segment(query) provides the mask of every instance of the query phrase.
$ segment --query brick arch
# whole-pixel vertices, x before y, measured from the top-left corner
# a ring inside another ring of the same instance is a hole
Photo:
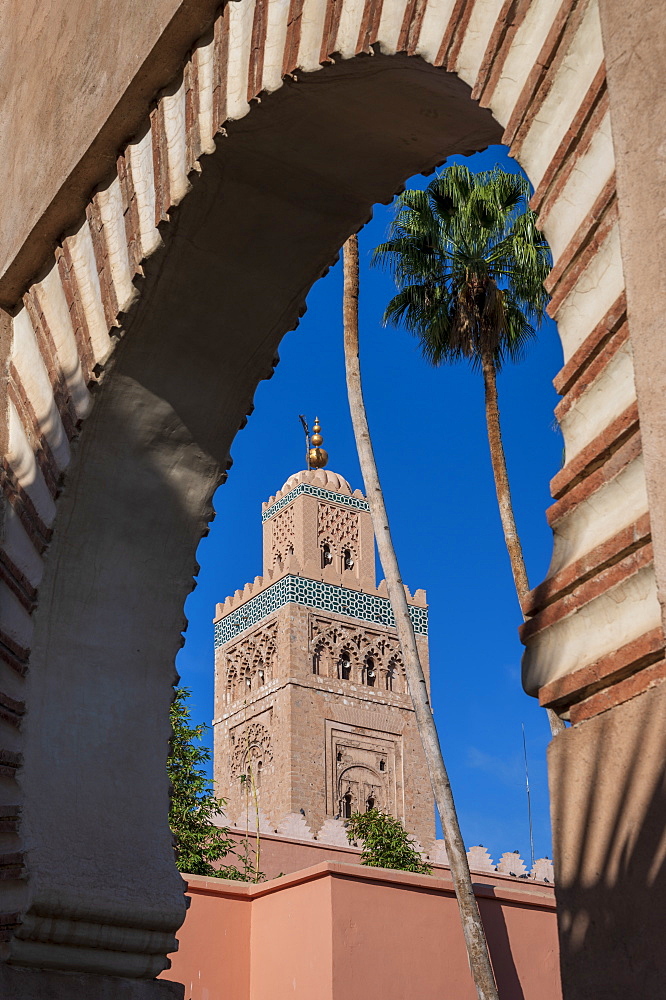
[[[328,637],[324,635],[311,640],[311,651],[313,670],[316,663],[318,673],[322,676],[330,677],[335,676],[337,660],[336,659],[336,651],[333,644]]]
[[[590,668],[624,647],[623,670],[664,649],[651,561],[649,526],[619,243],[614,164],[601,35],[595,3],[529,4],[333,0],[244,0],[226,5],[209,36],[194,47],[182,74],[158,99],[143,131],[121,151],[114,180],[92,196],[81,224],[64,239],[7,321],[11,329],[3,475],[7,500],[2,573],[8,609],[2,624],[4,748],[1,765],[31,791],[8,812],[16,874],[25,877],[23,829],[38,830],[49,855],[35,848],[15,912],[47,915],[64,871],[78,887],[53,920],[54,938],[12,940],[12,955],[46,955],[54,968],[77,968],[74,940],[61,921],[109,924],[102,905],[87,910],[77,901],[97,888],[68,864],[72,831],[64,830],[57,802],[78,783],[89,790],[91,814],[105,815],[118,792],[113,771],[128,767],[126,745],[149,762],[151,795],[130,800],[127,821],[137,838],[125,879],[137,878],[137,908],[168,913],[154,952],[99,948],[113,973],[158,972],[183,911],[178,880],[167,875],[171,850],[164,822],[167,788],[161,777],[166,715],[185,598],[193,583],[196,546],[212,516],[211,493],[226,476],[232,439],[250,411],[256,382],[271,375],[279,338],[297,323],[309,287],[330,264],[344,239],[417,170],[430,170],[452,152],[470,152],[503,139],[535,184],[534,203],[554,253],[550,313],[557,319],[567,362],[556,383],[565,396],[557,411],[567,445],[567,463],[554,482],[555,553],[548,579],[529,600],[525,685],[565,711],[577,696],[572,664]],[[93,850],[103,857],[102,877],[112,887],[125,860],[112,824]],[[115,721],[117,728],[98,726],[85,756],[75,734],[85,714]],[[65,773],[47,783],[39,768],[53,750]],[[99,831],[93,822],[82,831],[82,852]],[[591,519],[591,501],[601,497],[605,518]],[[616,609],[611,628],[601,628],[611,604]],[[155,895],[143,891],[152,875]]]
[[[339,676],[342,657],[348,657],[350,672],[349,680],[356,683],[361,683],[362,660],[358,650],[355,646],[353,640],[348,637],[345,637],[335,645],[335,661],[333,665],[335,672],[334,676]]]
[[[385,668],[382,672],[382,678],[385,686],[388,687],[388,680],[390,676],[392,683],[390,690],[396,693],[404,693],[406,690],[406,677],[404,667],[401,656],[397,653],[392,653],[388,659]]]

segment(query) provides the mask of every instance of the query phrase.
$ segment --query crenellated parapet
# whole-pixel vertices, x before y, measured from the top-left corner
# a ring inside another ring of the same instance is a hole
[[[242,590],[239,589],[216,605],[215,624],[231,612],[247,602],[250,598],[255,597],[287,575],[296,575],[297,563],[293,558],[289,558],[285,562],[277,561],[273,569],[269,569],[263,576],[256,576],[253,581],[246,584]],[[403,584],[407,602],[415,608],[427,609],[427,592],[423,589],[418,589],[412,594],[408,586]],[[382,580],[370,595],[388,601],[388,589],[385,580]]]
[[[481,845],[471,846],[467,852],[468,865],[472,874],[481,873],[496,873],[517,878],[549,883],[554,883],[554,869],[552,860],[545,858],[536,859],[530,869],[517,851],[503,853],[497,862],[493,860],[488,850]],[[426,857],[433,863],[448,866],[449,862],[444,840],[437,840],[433,848]]]
[[[320,827],[313,827],[303,812],[290,813],[281,818],[273,828],[264,813],[259,813],[259,833],[275,839],[275,835],[289,841],[316,844],[321,847],[348,850],[362,848],[362,842],[349,842],[345,822],[339,818],[328,817]],[[496,862],[483,845],[474,845],[467,850],[467,859],[472,876],[483,874],[507,876],[517,880],[551,884],[555,881],[553,860],[546,857],[537,859],[529,867],[518,851],[504,852]],[[450,868],[445,840],[436,840],[430,849],[426,851],[412,839],[414,845],[424,860],[439,868]],[[236,836],[245,833],[245,817],[240,815],[232,819],[231,833]],[[254,834],[258,825],[253,821],[253,827],[246,832]]]
[[[214,622],[216,647],[228,641],[290,602],[305,604],[311,608],[346,615],[352,618],[394,628],[394,619],[384,580],[374,593],[367,593],[316,580],[310,580],[291,571],[288,559],[287,566],[278,563],[274,571],[269,570],[264,577],[258,577],[217,606]],[[405,587],[411,618],[418,635],[428,635],[428,614],[424,590],[417,591],[418,601],[413,598],[407,587]]]

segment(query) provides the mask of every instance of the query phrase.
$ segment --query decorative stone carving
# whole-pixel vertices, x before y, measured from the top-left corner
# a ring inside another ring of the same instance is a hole
[[[495,865],[487,849],[480,845],[471,847],[467,853],[468,862],[471,871],[482,872],[495,872]]]
[[[403,820],[409,817],[411,831],[423,844],[433,839],[432,809],[419,790],[427,781],[421,744],[416,732],[388,597],[375,591],[371,518],[364,497],[341,493],[349,502],[335,503],[336,496],[319,496],[310,480],[275,498],[264,511],[264,575],[217,607],[215,628],[216,670],[215,771],[218,788],[229,804],[229,815],[252,826],[257,802],[284,836],[307,839],[335,816],[376,806]],[[427,652],[427,608],[424,601],[410,608],[416,630]],[[408,752],[413,790],[406,791],[402,764]],[[320,549],[326,538],[331,559],[320,571]],[[346,847],[344,829],[334,828],[331,834]],[[332,744],[330,726],[340,735],[340,748]],[[249,729],[252,723],[263,724],[265,731]],[[238,780],[250,772],[253,782]],[[305,809],[305,823],[295,812]],[[286,554],[293,537],[295,552]],[[315,576],[300,575],[308,568]],[[261,656],[263,677],[258,676]]]
[[[222,617],[215,623],[215,647],[219,648],[253,625],[258,623],[288,603],[298,602],[323,611],[346,615],[368,622],[371,629],[373,621],[391,629],[395,624],[389,600],[384,597],[321,581],[313,580],[290,573],[265,586],[274,577],[269,572],[263,583],[249,584],[243,592],[239,590],[218,607]],[[428,611],[426,607],[410,604],[409,611],[417,636],[428,636]],[[377,592],[382,593],[381,584]]]
[[[406,692],[406,681],[397,639],[365,627],[360,627],[312,615],[310,619],[310,654],[313,659],[313,670],[321,675],[367,685],[401,694]],[[349,663],[349,670],[343,668],[342,660]]]
[[[353,494],[350,485],[343,477],[329,469],[302,471],[293,475],[276,495],[271,497],[262,507],[262,522],[272,517],[300,495],[307,494],[322,500],[327,500],[356,510],[369,511],[369,504],[358,490]]]
[[[284,563],[289,555],[294,552],[294,510],[292,506],[288,506],[273,519],[272,526],[271,557],[273,565],[277,562]]]
[[[327,812],[344,820],[357,811],[363,812],[370,808],[378,808],[393,815],[399,814],[396,792],[396,779],[400,756],[399,737],[393,737],[357,727],[349,728],[331,724],[329,728],[329,741],[331,762],[327,800]]]
[[[536,860],[530,873],[532,878],[538,881],[546,881],[552,883],[554,882],[554,868],[552,860],[546,858],[542,858]]]
[[[320,502],[318,506],[318,537],[321,545],[326,542],[341,556],[345,549],[349,549],[355,559],[358,558],[359,532],[359,522],[358,513],[336,504],[326,504]]]
[[[276,652],[277,623],[273,621],[266,624],[227,649],[225,653],[225,671],[226,683],[225,694],[227,703],[247,698],[249,693],[271,680]]]
[[[271,762],[273,758],[270,733],[261,723],[254,721],[243,727],[239,727],[232,735],[232,739],[234,746],[231,757],[232,761],[231,772],[234,777],[239,777],[248,772],[248,765],[252,766],[256,784],[260,784],[261,774],[267,764]]]
[[[497,871],[502,874],[506,874],[519,877],[526,873],[527,869],[523,861],[518,852],[505,852],[502,856],[497,866]]]

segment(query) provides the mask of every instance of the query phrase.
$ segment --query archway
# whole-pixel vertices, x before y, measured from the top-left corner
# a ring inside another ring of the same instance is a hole
[[[377,201],[387,200],[415,171],[430,169],[453,152],[472,152],[504,136],[536,185],[535,200],[556,259],[551,285],[567,361],[558,385],[568,393],[559,414],[567,443],[567,465],[556,481],[558,548],[548,584],[536,592],[526,633],[532,645],[525,682],[532,693],[555,683],[545,697],[566,710],[590,684],[571,675],[625,649],[622,669],[661,658],[663,644],[651,556],[631,357],[627,336],[601,37],[595,4],[585,3],[561,15],[534,4],[511,21],[476,6],[446,22],[441,10],[415,4],[407,8],[296,6],[289,20],[280,4],[229,5],[152,115],[149,130],[120,156],[118,179],[94,196],[86,221],[58,252],[58,264],[30,289],[13,323],[14,396],[10,396],[7,461],[11,509],[9,553],[12,601],[7,630],[8,773],[20,767],[22,818],[12,826],[15,849],[30,843],[29,882],[18,881],[10,908],[22,927],[7,946],[13,962],[78,969],[77,928],[88,924],[95,971],[142,977],[158,972],[184,910],[166,828],[167,785],[163,775],[168,701],[185,597],[192,584],[195,547],[212,514],[209,498],[224,473],[233,436],[250,409],[257,379],[269,377],[280,336],[296,322],[308,289]],[[606,520],[590,518],[589,497],[605,489]],[[76,445],[74,424],[88,412],[87,381],[98,396]],[[55,515],[58,475],[70,464]],[[603,628],[610,607],[621,607],[609,628]],[[37,561],[51,542],[43,578]],[[261,90],[275,90],[245,114]],[[114,352],[107,331],[123,334]],[[315,70],[335,51],[343,58]]]

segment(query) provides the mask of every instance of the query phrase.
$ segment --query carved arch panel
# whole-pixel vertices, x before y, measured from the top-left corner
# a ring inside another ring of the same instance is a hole
[[[222,655],[223,661],[220,670],[225,679],[224,698],[228,705],[240,700],[244,700],[273,679],[276,665],[277,635],[277,620],[264,625],[225,648]]]

